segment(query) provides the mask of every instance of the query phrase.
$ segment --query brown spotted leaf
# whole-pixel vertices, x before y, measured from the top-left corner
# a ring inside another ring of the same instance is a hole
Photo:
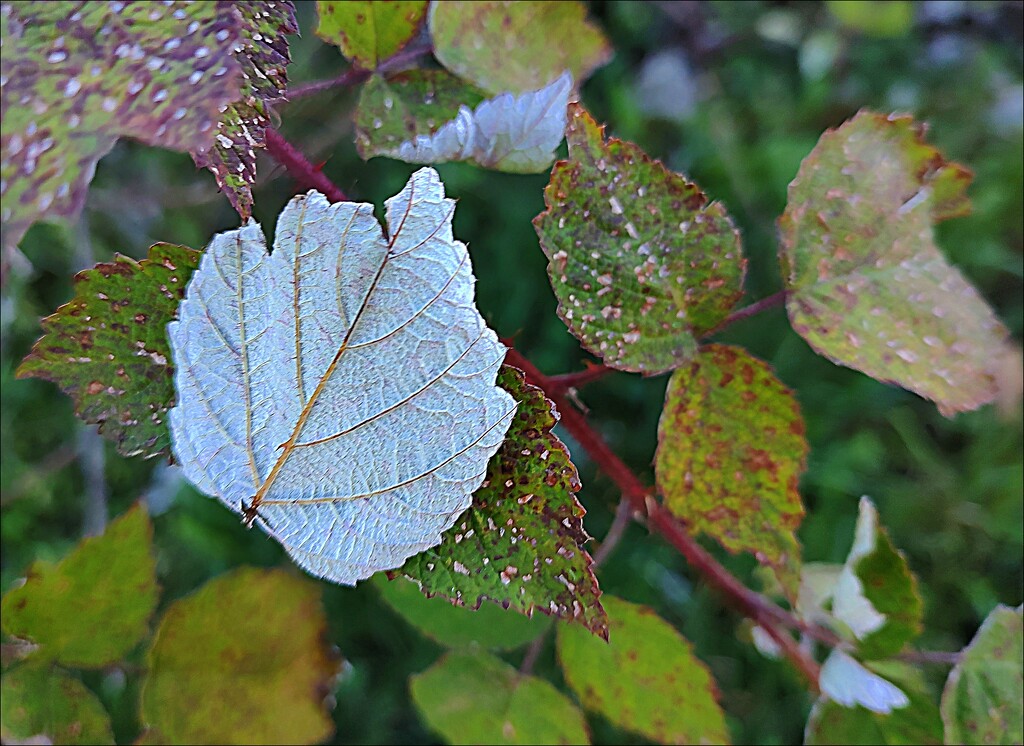
[[[325,41],[338,46],[342,53],[360,67],[367,70],[375,70],[379,63],[393,55],[405,46],[416,34],[420,27],[427,9],[427,2],[420,0],[398,0],[392,1],[370,0],[318,0],[317,7],[319,20],[316,34]]]
[[[329,695],[340,666],[337,654],[327,642],[327,622],[317,585],[304,578],[282,570],[240,568],[211,580],[191,595],[173,602],[167,609],[154,636],[141,693],[140,719],[152,732],[149,743],[251,743],[310,744],[324,742],[335,729],[329,714]]]
[[[251,188],[256,178],[256,150],[265,147],[265,133],[272,105],[284,101],[287,82],[286,68],[291,59],[286,35],[299,33],[292,2],[278,0],[274,2],[247,1],[235,3],[242,18],[241,37],[243,46],[234,54],[242,70],[241,100],[228,106],[220,118],[212,148],[194,151],[193,156],[197,166],[210,169],[233,206],[244,221],[250,217],[252,202]]]
[[[779,255],[788,289],[787,308],[793,328],[821,355],[885,382],[895,383],[935,402],[946,416],[978,407],[993,400],[998,392],[995,366],[1008,333],[972,285],[946,260],[934,242],[933,223],[968,212],[970,205],[964,193],[971,175],[964,167],[946,161],[938,151],[924,142],[924,127],[905,116],[887,116],[864,111],[837,129],[825,133],[790,185],[788,206],[780,221],[782,236]]]
[[[36,377],[54,382],[75,400],[76,414],[87,422],[99,424],[99,431],[115,442],[123,456],[168,454],[169,438],[165,415],[176,399],[166,324],[173,320],[185,287],[199,261],[199,252],[180,246],[156,243],[150,250],[148,259],[138,262],[124,255],[81,272],[75,277],[75,297],[42,322],[44,334],[16,372],[19,377]]]
[[[586,6],[581,2],[505,1],[478,0],[472,3],[439,1],[431,3],[428,20],[436,57],[447,69],[491,93],[509,92],[517,94],[541,88],[568,69],[580,84],[595,70],[611,58],[611,48],[600,29],[587,20]]]
[[[678,744],[728,743],[729,738],[723,712],[717,701],[717,689],[708,668],[694,654],[690,643],[651,609],[605,595],[610,635],[608,644],[571,625],[558,625],[558,655],[566,681],[586,708],[601,715],[616,725],[661,743]]]
[[[518,401],[518,409],[501,448],[489,462],[485,483],[474,493],[472,505],[444,535],[441,544],[410,558],[398,572],[414,579],[428,596],[440,595],[459,605],[478,607],[484,598],[529,615],[535,610],[579,623],[595,634],[607,637],[607,622],[590,556],[582,547],[589,538],[581,524],[585,511],[574,495],[580,488],[577,472],[564,445],[551,431],[558,418],[551,402],[516,369],[504,365],[497,382]]]
[[[794,534],[805,513],[798,490],[799,477],[805,469],[808,450],[803,421],[795,397],[774,375],[768,366],[735,346],[711,345],[702,348],[692,363],[676,370],[670,379],[660,423],[656,467],[658,485],[667,506],[694,534],[707,533],[732,552],[748,551],[774,570],[792,599],[799,584],[799,546]]]
[[[549,264],[548,273],[559,304],[557,312],[584,346],[613,368],[652,374],[670,370],[691,361],[697,350],[696,337],[718,325],[740,297],[746,263],[741,254],[739,234],[720,203],[710,203],[697,186],[645,154],[637,145],[612,138],[606,141],[601,128],[579,104],[570,104],[568,129],[569,159],[556,164],[545,192],[546,210],[533,221]]]
[[[3,3],[0,9],[3,72],[0,78],[0,110],[4,122],[0,145],[0,188],[4,251],[16,245],[27,228],[38,219],[75,216],[81,208],[98,160],[123,136],[179,151],[202,150],[210,147],[222,109],[238,99],[243,72],[233,52],[241,39],[241,16],[232,2],[195,3],[77,2]]]

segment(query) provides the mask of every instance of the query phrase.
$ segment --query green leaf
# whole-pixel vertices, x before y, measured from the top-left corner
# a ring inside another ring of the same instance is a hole
[[[166,324],[173,319],[187,284],[199,260],[199,251],[168,244],[157,244],[150,248],[148,259],[138,262],[124,255],[81,272],[75,277],[75,297],[42,322],[44,334],[18,369],[18,377],[36,377],[54,382],[75,400],[76,414],[87,422],[98,423],[100,432],[116,443],[120,454],[153,456],[169,453],[170,440],[165,415],[174,402],[175,395]]]
[[[659,443],[655,461],[658,485],[667,506],[693,534],[708,533],[731,551],[748,551],[774,569],[789,597],[795,599],[799,582],[800,549],[795,534],[804,513],[798,488],[808,451],[803,422],[795,396],[774,376],[769,366],[734,346],[710,345],[702,348],[692,363],[673,372],[659,426]]]
[[[586,7],[580,2],[519,2],[432,2],[429,14],[429,23],[436,58],[450,71],[492,93],[509,91],[515,94],[541,88],[567,69],[580,85],[593,71],[611,58],[611,49],[602,32],[586,19]]]
[[[347,0],[343,2],[318,0],[317,5],[319,20],[316,33],[322,40],[339,47],[343,55],[360,67],[369,70],[375,69],[380,62],[390,57],[401,49],[416,35],[426,11],[427,3],[420,0],[387,2],[373,0]]]
[[[709,203],[698,187],[646,155],[637,145],[612,138],[605,142],[602,129],[580,105],[570,104],[568,130],[569,160],[557,162],[545,192],[546,210],[533,221],[549,263],[548,272],[559,303],[558,313],[581,343],[611,367],[645,373],[663,372],[688,363],[698,351],[696,338],[721,322],[741,295],[746,262],[742,258],[738,233],[720,203]]]
[[[144,508],[136,506],[108,525],[103,536],[84,539],[69,555],[55,565],[38,562],[31,567],[25,584],[8,592],[2,600],[3,628],[10,634],[32,640],[41,647],[35,656],[82,668],[102,667],[120,660],[148,633],[148,621],[157,603],[157,589],[151,543],[152,529]]]
[[[942,695],[941,708],[946,744],[1019,744],[1024,742],[1024,672],[1024,618],[1021,607],[1014,609],[998,605],[985,620],[969,645],[964,649],[961,659],[951,671]]]
[[[222,108],[237,100],[244,75],[233,50],[241,40],[241,17],[232,3],[84,3],[82,2],[2,3],[0,14],[2,37],[3,82],[0,93],[4,124],[0,144],[0,197],[5,250],[16,245],[27,228],[40,218],[73,217],[80,211],[97,163],[121,136],[133,137],[145,143],[182,151],[203,151],[212,145]]]
[[[141,720],[169,743],[319,743],[332,734],[333,726],[326,702],[339,668],[339,659],[326,642],[327,628],[318,587],[312,582],[280,570],[241,568],[209,581],[196,592],[170,605],[163,617],[148,656],[149,665],[141,694]]]
[[[595,634],[607,637],[607,622],[590,556],[582,547],[589,538],[581,524],[585,511],[574,495],[581,488],[577,473],[564,445],[551,431],[558,418],[551,402],[516,369],[504,365],[497,382],[518,401],[517,411],[501,448],[489,462],[484,484],[474,493],[472,506],[443,536],[441,544],[409,559],[399,572],[415,580],[427,596],[440,595],[457,604],[477,608],[485,598],[531,616],[534,610],[577,622]]]
[[[923,608],[916,581],[902,553],[895,548],[884,528],[879,525],[877,509],[865,496],[860,503],[854,543],[833,590],[832,612],[834,617],[844,623],[859,641],[858,654],[860,658],[885,658],[897,653],[920,633]]]
[[[604,598],[609,617],[610,641],[606,644],[572,626],[560,625],[558,629],[558,654],[566,680],[586,708],[600,714],[616,725],[662,743],[688,744],[728,742],[728,736],[723,713],[717,701],[717,689],[707,667],[694,656],[690,643],[650,608],[632,604],[606,594]]]
[[[476,645],[492,650],[511,650],[533,640],[550,626],[551,619],[541,616],[527,617],[493,604],[481,604],[477,610],[458,605],[439,597],[427,598],[414,583],[400,577],[390,582],[380,574],[374,581],[384,600],[409,623],[430,638],[443,645],[454,648]]]
[[[452,652],[425,672],[411,677],[410,686],[413,700],[429,727],[453,744],[589,744],[589,734],[582,714],[570,700],[545,680],[522,674],[496,657],[483,652]]]
[[[993,400],[998,392],[994,369],[1007,332],[988,306],[957,269],[950,266],[934,243],[933,222],[967,213],[970,204],[963,194],[971,175],[963,167],[945,161],[939,151],[923,143],[924,128],[909,118],[862,112],[836,130],[825,133],[790,185],[788,206],[780,221],[782,236],[780,256],[787,288],[787,308],[793,328],[821,355],[885,382],[895,383],[936,402],[943,415],[974,409]]]
[[[73,676],[57,667],[30,663],[4,673],[0,685],[0,737],[4,743],[113,744],[114,740],[109,717],[98,697]]]
[[[362,91],[356,120],[358,149],[363,158],[384,155],[412,163],[470,162],[483,167],[514,173],[531,173],[547,170],[565,131],[565,112],[572,80],[567,72],[539,90],[524,93],[517,97],[507,92],[481,101],[481,94],[444,71],[418,69],[387,80],[378,76],[372,77]]]
[[[831,14],[845,26],[875,37],[899,37],[909,32],[914,25],[914,8],[912,3],[902,0],[894,0],[866,2],[862,0],[828,0],[825,4]]]
[[[889,745],[942,744],[942,723],[938,707],[918,672],[903,664],[875,663],[872,668],[899,684],[909,700],[909,704],[886,715],[873,712],[860,706],[850,708],[842,706],[826,697],[819,698],[812,709],[805,730],[805,746],[814,746],[821,744],[884,744]]]
[[[286,35],[299,33],[291,1],[266,2],[250,0],[234,3],[241,17],[241,46],[235,54],[244,74],[240,100],[228,106],[220,118],[212,148],[192,153],[197,166],[210,169],[232,205],[244,221],[251,216],[252,198],[251,190],[256,178],[256,150],[265,147],[265,131],[270,122],[269,117],[272,106],[284,100],[287,83],[286,68],[291,59]]]

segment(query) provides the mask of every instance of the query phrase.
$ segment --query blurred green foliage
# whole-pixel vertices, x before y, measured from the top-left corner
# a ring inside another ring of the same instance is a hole
[[[822,3],[594,3],[591,13],[610,37],[616,54],[583,88],[583,101],[614,136],[632,140],[723,202],[739,224],[750,263],[747,296],[753,301],[779,289],[775,220],[785,205],[787,185],[821,133],[864,107],[910,113],[931,124],[930,142],[975,172],[973,215],[940,226],[938,244],[978,287],[1019,341],[1024,327],[1024,247],[1021,3],[914,3],[910,22],[888,21],[883,34]],[[150,505],[163,607],[215,575],[242,564],[273,566],[286,561],[280,548],[260,532],[245,530],[230,512],[184,485],[157,461],[124,460],[74,419],[70,400],[48,382],[14,379],[13,371],[40,333],[38,318],[70,299],[72,273],[118,252],[141,258],[157,240],[203,248],[214,232],[236,227],[238,219],[208,173],[197,171],[188,156],[122,142],[100,163],[82,221],[74,226],[37,225],[21,243],[28,261],[14,266],[3,291],[0,384],[2,547],[0,590],[8,591],[34,559],[58,559],[96,522],[122,513],[140,496]],[[808,560],[841,562],[849,549],[860,495],[869,493],[919,581],[925,604],[924,648],[959,650],[996,603],[1018,606],[1022,599],[1022,432],[1020,403],[1003,413],[991,406],[947,421],[927,402],[817,357],[791,329],[778,308],[727,330],[719,339],[743,346],[772,364],[781,380],[796,391],[806,420],[812,452],[801,489],[809,513],[799,533]],[[716,677],[735,742],[798,743],[812,699],[788,665],[765,659],[739,637],[737,620],[673,550],[635,524],[598,575],[604,590],[653,607],[685,635]],[[546,176],[513,176],[453,163],[439,168],[449,194],[459,199],[454,232],[471,247],[481,310],[494,328],[549,374],[579,369],[586,356],[558,318],[531,219],[542,210]],[[336,743],[433,742],[409,699],[408,676],[430,667],[442,650],[387,607],[372,583],[353,589],[322,585],[332,639],[349,662],[335,692]],[[415,166],[380,158],[364,163],[355,154],[351,116],[358,91],[335,89],[281,106],[281,131],[351,197],[378,205],[401,187]],[[594,422],[628,463],[649,480],[666,379],[614,373],[580,392]],[[334,77],[345,68],[338,51],[314,37],[314,5],[299,4],[300,39],[293,39],[292,83]],[[138,735],[136,677],[97,671],[83,678],[111,712],[118,742]],[[587,530],[601,538],[610,523],[618,494],[567,438],[582,477]],[[268,229],[296,187],[271,159],[261,158],[253,215]],[[643,742],[598,719],[592,733],[597,743]],[[550,637],[534,672],[560,683]],[[715,551],[729,568],[749,580],[754,560]]]

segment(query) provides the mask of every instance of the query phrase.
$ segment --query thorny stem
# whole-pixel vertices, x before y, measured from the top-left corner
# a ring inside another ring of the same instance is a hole
[[[555,404],[561,416],[561,422],[596,464],[620,489],[632,515],[640,521],[645,515],[648,525],[657,531],[684,556],[691,566],[722,593],[730,604],[765,630],[799,671],[806,677],[815,690],[818,685],[819,666],[786,630],[796,630],[830,647],[842,647],[847,644],[831,630],[807,623],[744,585],[691,537],[678,520],[655,500],[654,493],[618,456],[568,399],[568,387],[545,375],[511,345],[511,340],[504,341],[509,348],[505,361],[521,369],[529,382],[542,389]],[[275,131],[267,129],[268,152],[285,167],[297,182],[311,184],[322,191],[332,201],[343,201],[347,198],[339,189]],[[719,328],[781,303],[784,299],[784,293],[776,293],[728,317]],[[951,663],[958,659],[958,654],[908,651],[896,657],[910,662],[931,663]],[[520,671],[528,674],[542,650],[544,635],[531,645]]]
[[[340,202],[348,200],[345,193],[339,188],[325,175],[319,171],[307,160],[303,154],[286,140],[275,130],[268,127],[265,132],[266,147],[268,154],[284,166],[302,189],[314,188],[320,191],[332,202]]]

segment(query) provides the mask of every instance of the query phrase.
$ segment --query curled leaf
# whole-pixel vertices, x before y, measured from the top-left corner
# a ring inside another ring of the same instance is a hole
[[[179,399],[170,416],[173,452],[191,482],[279,540],[295,561],[314,575],[349,585],[379,570],[397,568],[410,556],[441,542],[441,535],[468,506],[515,413],[515,401],[493,383],[505,351],[473,305],[473,275],[465,245],[451,236],[454,201],[446,198],[436,171],[422,168],[386,206],[388,230],[386,237],[369,204],[329,203],[316,191],[292,200],[279,217],[274,252],[269,254],[257,223],[214,238],[189,286],[177,320],[168,327]]]

